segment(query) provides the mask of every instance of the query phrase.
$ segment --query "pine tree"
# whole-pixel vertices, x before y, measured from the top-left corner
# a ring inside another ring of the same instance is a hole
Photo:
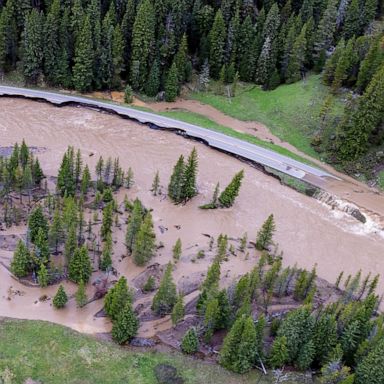
[[[243,170],[241,171],[235,175],[230,183],[220,195],[218,199],[219,202],[221,206],[228,208],[232,206],[233,205],[235,200],[238,195],[241,185],[242,180],[244,176],[244,172]]]
[[[353,37],[358,35],[360,30],[360,19],[361,17],[359,7],[359,2],[356,0],[351,0],[350,4],[348,6],[344,24],[343,29],[343,34],[345,39],[347,40]]]
[[[258,232],[256,242],[256,248],[259,250],[263,250],[268,248],[272,243],[273,233],[274,235],[275,230],[275,226],[274,217],[272,213],[264,223],[260,231]]]
[[[178,238],[173,248],[172,249],[173,258],[176,263],[180,258],[182,253],[182,243],[180,238]]]
[[[217,298],[212,298],[207,301],[205,309],[204,318],[204,341],[209,344],[217,327],[217,323],[220,316],[220,310],[219,303]]]
[[[69,279],[77,283],[78,283],[82,280],[85,284],[88,282],[91,276],[92,272],[92,268],[91,261],[88,254],[88,250],[84,244],[81,248],[77,248],[69,262],[68,269],[68,275]]]
[[[304,70],[304,66],[306,59],[306,52],[307,42],[306,38],[307,32],[307,25],[305,24],[301,30],[300,34],[297,37],[294,43],[292,48],[292,52],[289,59],[289,63],[287,67],[287,83],[292,83],[300,80],[302,76]]]
[[[172,324],[175,325],[181,321],[184,317],[184,304],[183,297],[180,293],[179,295],[175,305],[174,306],[171,314]]]
[[[132,84],[136,90],[142,88],[148,76],[148,72],[149,60],[151,56],[151,51],[154,47],[155,33],[155,28],[156,22],[154,9],[151,0],[143,0],[139,5],[132,32],[132,62],[138,62],[138,76],[133,72],[133,66],[131,69],[131,80]],[[138,77],[138,81],[134,81],[136,77]]]
[[[168,187],[168,194],[172,201],[176,203],[177,203],[181,202],[182,198],[182,191],[184,179],[184,175],[185,169],[184,159],[183,155],[181,155],[178,160],[173,170]]]
[[[76,90],[81,92],[85,92],[91,89],[92,82],[93,78],[93,66],[94,54],[92,36],[92,31],[90,19],[88,15],[84,19],[79,36],[76,43],[75,56],[74,60],[75,62],[73,69],[73,80],[74,86]]]
[[[192,327],[188,329],[188,330],[185,334],[182,339],[181,345],[181,349],[184,353],[188,354],[192,354],[196,353],[199,349],[199,341],[197,333],[195,328]]]
[[[168,73],[165,85],[165,100],[168,102],[174,102],[179,92],[179,86],[178,69],[175,62],[174,62],[171,67]]]
[[[48,222],[45,216],[44,215],[42,207],[39,204],[31,213],[28,220],[28,229],[30,241],[33,243],[35,242],[40,228],[41,229],[42,229],[46,237],[48,236]]]
[[[333,81],[332,86],[333,91],[337,91],[343,84],[346,79],[348,78],[354,63],[354,57],[355,41],[354,39],[350,39],[347,44],[340,57],[335,68],[334,77]]]
[[[160,182],[159,171],[157,171],[154,177],[152,185],[151,191],[154,196],[157,196],[160,192]]]
[[[112,336],[114,340],[120,344],[123,344],[129,341],[136,335],[139,328],[139,321],[137,317],[132,308],[132,304],[129,302],[127,302],[118,315],[116,321],[113,322],[112,332]]]
[[[34,8],[27,17],[23,34],[23,48],[24,52],[23,59],[23,73],[28,82],[36,83],[39,77],[42,73],[43,65],[43,34],[42,15]]]
[[[88,299],[86,293],[86,288],[84,283],[83,280],[80,280],[79,284],[78,289],[75,295],[77,306],[81,308],[85,306],[87,303]]]
[[[68,298],[63,286],[61,285],[60,285],[56,294],[53,299],[53,304],[56,309],[58,309],[63,308],[66,304],[68,300]]]
[[[240,36],[241,40],[241,46],[242,48],[239,53],[240,56],[239,61],[239,75],[241,80],[246,81],[252,81],[254,72],[255,63],[257,58],[255,55],[255,51],[253,47],[255,38],[255,32],[251,17],[247,16],[241,26]]]
[[[156,243],[155,245],[156,237],[153,228],[152,215],[148,212],[145,217],[141,225],[136,238],[133,248],[132,254],[133,260],[136,265],[141,266],[145,265],[154,255],[156,250]]]
[[[73,256],[77,247],[76,224],[72,224],[69,228],[64,248],[64,253],[67,264],[69,264],[69,263]]]
[[[285,336],[281,336],[276,338],[273,343],[272,346],[269,356],[269,364],[273,369],[277,369],[283,367],[289,359],[289,356],[287,346],[287,340]]]
[[[100,262],[100,269],[104,271],[106,271],[112,267],[112,253],[113,249],[112,238],[112,234],[108,233],[104,244]]]
[[[110,288],[104,300],[104,308],[106,313],[113,321],[117,320],[119,314],[121,309],[125,307],[127,303],[132,303],[133,299],[131,291],[128,287],[126,278],[122,275],[114,287]]]
[[[45,25],[44,48],[44,72],[48,80],[51,84],[55,85],[59,83],[59,58],[61,58],[57,54],[60,48],[59,44],[60,14],[60,0],[53,0],[48,14],[46,20]]]
[[[209,59],[211,74],[213,78],[218,79],[220,71],[224,61],[224,53],[226,38],[226,28],[222,13],[220,8],[215,15],[215,19],[210,32],[209,37],[210,48],[209,55]]]
[[[64,238],[64,231],[60,212],[57,208],[54,213],[52,223],[49,230],[49,240],[50,246],[54,248],[55,250],[55,254],[58,254],[58,249]]]
[[[359,362],[356,368],[355,384],[363,384],[367,383],[374,384],[379,384],[384,382],[384,340],[380,340],[377,344],[368,354],[363,360]]]
[[[336,4],[336,0],[328,0],[327,7],[324,12],[319,24],[315,35],[316,37],[314,48],[314,54],[317,61],[317,66],[319,70],[323,67],[325,55],[326,51],[330,48],[333,42],[336,25],[337,11]]]
[[[49,281],[48,272],[46,266],[42,263],[41,262],[39,270],[37,274],[37,278],[39,285],[43,288],[48,286]]]
[[[26,276],[30,270],[31,264],[30,254],[25,244],[22,240],[19,240],[12,259],[10,267],[12,272],[15,276],[20,278]]]
[[[200,313],[205,313],[206,302],[217,295],[219,291],[219,284],[221,271],[220,268],[220,261],[216,258],[208,269],[206,277],[200,288],[201,293],[200,293],[197,304],[197,308]]]
[[[235,322],[230,331],[224,340],[223,346],[220,352],[220,364],[231,371],[238,373],[244,373],[250,370],[254,364],[257,356],[257,351],[256,342],[257,336],[253,320],[251,316],[240,316]]]
[[[145,86],[145,94],[150,97],[154,97],[158,94],[160,86],[160,72],[159,65],[157,60],[155,60],[152,64],[148,79]]]
[[[113,216],[113,202],[110,202],[104,207],[103,212],[103,216],[101,229],[100,231],[103,241],[105,241],[108,235],[112,232]]]
[[[73,163],[71,160],[71,153],[72,153],[70,148],[68,148],[67,152],[64,154],[58,175],[57,186],[62,196],[74,196],[76,189],[76,185],[75,181]]]
[[[182,191],[181,193],[183,201],[187,201],[196,196],[197,192],[196,180],[197,174],[198,164],[198,160],[196,148],[194,148],[189,156],[185,165],[183,178]]]
[[[178,50],[175,56],[175,63],[178,70],[178,75],[179,83],[183,83],[186,79],[186,70],[188,50],[188,45],[187,38],[186,34],[183,34]]]
[[[384,65],[376,72],[363,96],[358,101],[356,109],[350,116],[346,110],[346,118],[341,124],[339,128],[342,133],[342,138],[338,149],[339,155],[342,159],[349,160],[353,160],[367,152],[370,135],[378,126],[382,119],[384,108]]]
[[[280,326],[277,335],[279,337],[286,336],[286,343],[289,359],[285,362],[289,363],[296,362],[299,358],[303,359],[304,355],[300,356],[300,354],[305,346],[311,339],[314,325],[314,321],[310,313],[310,308],[303,306],[289,313]],[[314,355],[313,353],[312,358],[313,360]]]
[[[127,104],[131,104],[133,101],[133,92],[132,88],[129,84],[127,85],[126,85],[124,93],[124,102]]]
[[[131,214],[128,220],[128,224],[126,232],[125,243],[128,251],[131,252],[133,251],[134,245],[136,243],[136,239],[141,226],[143,221],[143,207],[140,200],[136,199],[133,204],[133,209]]]
[[[125,47],[124,37],[120,25],[116,25],[113,31],[112,44],[112,57],[113,71],[112,86],[120,88],[121,82],[121,75],[125,68],[125,64],[123,58]]]
[[[41,264],[47,264],[49,260],[50,254],[47,235],[46,234],[42,228],[39,228],[36,239],[35,240],[35,253],[36,255],[39,259]]]
[[[161,281],[159,289],[153,299],[152,306],[152,310],[158,315],[163,316],[170,313],[177,301],[177,297],[176,286],[172,278],[172,265],[173,264],[169,263],[166,268],[164,275]]]

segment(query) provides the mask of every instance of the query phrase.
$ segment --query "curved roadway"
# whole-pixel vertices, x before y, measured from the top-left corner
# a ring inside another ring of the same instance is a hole
[[[139,121],[141,123],[158,127],[165,129],[181,131],[188,136],[204,141],[210,146],[240,157],[271,168],[284,173],[295,178],[302,179],[315,185],[320,186],[324,183],[324,178],[329,177],[336,179],[338,178],[325,171],[307,164],[298,161],[268,149],[205,128],[155,114],[127,107],[78,96],[29,89],[5,86],[0,86],[0,96],[13,97],[20,97],[43,100],[58,106],[62,106],[70,104],[76,104],[92,108],[96,108],[111,112],[127,118]]]

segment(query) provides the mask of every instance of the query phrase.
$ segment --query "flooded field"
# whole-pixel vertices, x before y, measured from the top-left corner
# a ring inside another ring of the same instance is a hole
[[[316,263],[319,276],[331,282],[335,281],[340,271],[344,270],[346,275],[356,273],[360,268],[365,273],[379,273],[384,277],[384,235],[369,217],[366,224],[361,223],[349,215],[281,185],[277,180],[262,173],[236,159],[171,133],[155,130],[118,117],[81,108],[68,107],[58,108],[46,104],[18,99],[0,98],[0,147],[9,146],[24,138],[29,145],[45,149],[38,155],[46,176],[56,176],[63,154],[69,144],[82,151],[83,159],[93,171],[98,157],[119,157],[123,168],[133,167],[135,184],[127,193],[129,198],[139,197],[146,207],[152,208],[157,240],[165,245],[151,262],[163,265],[172,259],[172,248],[177,238],[181,238],[183,245],[183,256],[175,268],[174,277],[180,289],[202,279],[213,257],[209,252],[203,260],[191,261],[200,249],[207,249],[209,240],[206,234],[216,237],[222,232],[233,238],[238,238],[247,232],[249,240],[254,240],[261,225],[271,212],[275,215],[277,230],[275,238],[284,254],[284,263],[310,269]],[[16,282],[0,264],[0,316],[48,320],[66,325],[83,332],[92,333],[109,331],[111,325],[107,319],[93,316],[104,306],[101,300],[93,302],[82,309],[77,309],[73,298],[64,310],[56,311],[51,305],[51,300],[38,301],[42,295],[52,296],[57,290],[56,286],[44,289],[27,287]],[[175,206],[162,196],[154,197],[150,192],[153,176],[159,170],[162,185],[166,188],[172,168],[180,154],[188,155],[194,145],[197,149],[199,156],[198,196],[185,206]],[[224,187],[241,168],[245,170],[245,178],[236,205],[230,209],[211,211],[199,210],[198,206],[209,201],[216,183]],[[120,274],[124,274],[132,285],[134,279],[144,270],[135,266],[127,256],[123,241],[126,227],[123,222],[121,228],[114,233],[114,265]],[[256,262],[258,255],[255,250],[249,249],[249,256],[240,253],[222,265],[223,284],[229,284],[234,279],[252,268]],[[169,318],[141,323],[140,336],[151,336],[158,331],[170,326]],[[0,249],[0,261],[7,265],[12,255],[12,251]],[[12,228],[7,234],[21,235],[25,228]],[[70,283],[66,283],[67,292],[74,294],[76,287]],[[137,303],[149,303],[150,296],[138,298]],[[383,278],[378,292],[384,292]],[[122,201],[126,190],[117,197]]]

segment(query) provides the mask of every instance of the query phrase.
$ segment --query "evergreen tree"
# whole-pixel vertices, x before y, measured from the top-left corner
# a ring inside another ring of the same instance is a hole
[[[160,193],[160,182],[159,171],[157,171],[154,177],[152,185],[151,191],[155,197],[156,196]]]
[[[224,340],[223,346],[220,352],[220,364],[231,371],[238,373],[244,373],[250,370],[254,364],[257,356],[256,339],[257,337],[253,320],[251,316],[240,316],[235,322],[230,331]]]
[[[118,315],[116,321],[113,322],[112,332],[112,336],[114,340],[120,344],[123,344],[129,341],[136,335],[139,328],[139,321],[136,315],[133,310],[130,302],[127,302]]]
[[[131,304],[133,300],[132,294],[128,287],[126,278],[122,275],[114,287],[110,288],[104,300],[104,308],[107,315],[114,321],[116,321],[121,310],[121,309],[125,307],[127,303]]]
[[[53,304],[56,309],[58,309],[63,308],[66,304],[68,300],[68,298],[63,286],[61,285],[60,285],[56,294],[53,299]]]
[[[196,353],[199,349],[199,341],[197,333],[195,328],[191,327],[191,329],[190,327],[184,336],[183,336],[181,344],[181,349],[184,353],[188,354],[192,354]]]
[[[86,288],[84,283],[83,280],[80,280],[79,284],[78,289],[75,295],[77,305],[81,308],[85,306],[86,305],[88,300],[86,292]]]
[[[59,62],[60,56],[56,54],[60,49],[59,43],[60,23],[60,0],[53,0],[51,5],[50,10],[47,16],[45,24],[44,49],[44,72],[48,80],[51,84],[55,85],[59,83],[60,71]]]
[[[31,213],[28,220],[28,229],[30,241],[33,243],[35,242],[40,228],[43,232],[46,238],[48,235],[48,222],[45,216],[44,215],[42,207],[39,204]]]
[[[21,278],[26,276],[30,270],[31,264],[30,254],[25,244],[22,240],[19,240],[12,259],[10,267],[13,274],[17,277]]]
[[[176,263],[180,258],[182,253],[182,243],[180,238],[178,238],[173,248],[172,247],[173,258]]]
[[[287,69],[287,83],[292,83],[300,80],[302,76],[304,70],[304,66],[306,59],[306,52],[307,42],[306,38],[307,32],[307,25],[305,24],[301,30],[293,45],[292,52],[290,56],[289,63]]]
[[[379,384],[384,382],[384,340],[380,340],[373,348],[363,360],[359,362],[356,368],[355,384],[363,384],[367,383],[374,384]]]
[[[273,343],[272,346],[269,356],[269,364],[273,369],[277,369],[283,367],[289,359],[289,356],[287,346],[287,340],[285,336],[281,336],[276,338]]]
[[[156,19],[154,9],[151,0],[143,0],[139,5],[132,32],[132,61],[138,62],[138,74],[134,74],[133,66],[131,70],[131,81],[135,90],[140,89],[144,86],[148,73],[149,60],[151,56],[151,52],[154,47],[155,39],[155,31]],[[138,81],[134,81],[137,76]]]
[[[160,72],[159,65],[157,60],[155,60],[152,65],[151,68],[148,79],[145,86],[145,94],[150,97],[154,97],[158,94],[160,86]]]
[[[104,271],[106,271],[112,267],[112,253],[113,249],[112,238],[112,234],[108,233],[104,244],[100,262],[100,269]]]
[[[210,71],[213,78],[218,79],[220,71],[224,61],[225,46],[226,38],[226,29],[225,24],[221,10],[219,9],[215,15],[215,19],[210,32],[209,37],[210,48],[209,55]]]
[[[69,263],[73,256],[77,247],[76,224],[72,224],[69,228],[69,229],[66,240],[64,249],[64,253],[67,264],[69,264]]]
[[[49,240],[50,246],[54,248],[55,255],[56,254],[58,254],[58,249],[60,244],[64,239],[64,233],[61,216],[60,212],[57,208],[54,213],[52,223],[49,230]]]
[[[233,205],[235,200],[238,195],[241,185],[242,180],[244,176],[244,171],[242,170],[234,176],[231,182],[220,195],[218,199],[219,202],[221,206],[228,208],[232,206]]]
[[[186,70],[188,50],[188,45],[187,38],[186,34],[183,34],[178,50],[175,56],[175,63],[178,70],[178,77],[179,83],[183,83],[186,79]]]
[[[173,264],[169,263],[166,268],[164,275],[161,281],[159,289],[153,299],[152,306],[152,310],[158,315],[163,316],[172,312],[172,310],[177,301],[177,297],[176,286],[172,278],[172,265]]]
[[[165,99],[167,102],[171,102],[175,101],[179,91],[178,69],[175,62],[174,62],[171,67],[168,73],[165,85]]]
[[[91,179],[90,171],[89,170],[88,165],[86,165],[83,172],[81,186],[81,191],[83,195],[86,195],[88,192]]]
[[[183,155],[181,155],[178,160],[173,170],[168,187],[168,194],[171,199],[176,203],[177,203],[181,202],[182,198],[182,192],[184,177],[185,168],[184,159]]]
[[[184,304],[183,297],[180,293],[179,295],[175,305],[174,306],[171,314],[172,324],[175,325],[181,321],[184,317]]]
[[[153,228],[152,215],[148,212],[145,217],[141,225],[136,238],[133,248],[132,254],[133,260],[136,265],[141,266],[145,265],[154,255],[156,250],[156,246],[155,242],[156,238]]]
[[[84,244],[81,248],[77,248],[69,262],[68,269],[68,275],[69,279],[77,283],[81,281],[87,283],[91,276],[92,272],[92,268],[90,259],[88,254],[88,250]]]
[[[351,1],[348,6],[347,10],[344,24],[343,29],[344,38],[347,40],[359,34],[360,26],[360,18],[361,18],[359,6],[359,2],[356,0],[351,0]]]
[[[197,192],[196,179],[197,176],[198,160],[196,148],[193,149],[187,160],[184,170],[182,190],[181,194],[184,201],[187,201],[196,196]]]
[[[24,53],[23,58],[23,73],[28,82],[36,83],[39,77],[42,73],[43,65],[43,34],[42,16],[37,9],[33,9],[27,17],[23,34],[23,49]]]
[[[136,199],[133,204],[133,209],[131,214],[128,220],[128,224],[126,232],[125,243],[127,248],[129,252],[133,251],[137,236],[142,224],[143,220],[143,207],[140,200]]]
[[[50,252],[48,243],[48,239],[46,234],[42,228],[39,228],[36,239],[35,240],[35,253],[36,255],[39,259],[41,264],[47,264],[49,260]]]
[[[337,11],[336,4],[336,0],[328,0],[327,6],[324,12],[315,34],[316,38],[314,48],[314,54],[317,61],[317,66],[320,70],[323,66],[326,52],[331,46],[333,42],[336,25]]]
[[[357,107],[351,114],[347,111],[345,118],[339,127],[342,133],[342,139],[338,140],[340,144],[338,149],[339,155],[342,159],[349,160],[353,160],[367,152],[369,139],[372,133],[378,126],[382,120],[382,116],[384,111],[384,64],[380,69],[376,72],[363,96],[358,100]]]
[[[93,66],[94,54],[92,36],[92,31],[90,19],[88,15],[84,19],[81,29],[76,45],[73,72],[73,80],[74,86],[77,91],[84,92],[90,90],[92,84],[93,76]]]
[[[258,232],[256,242],[256,248],[259,250],[263,250],[268,248],[272,243],[273,233],[274,235],[275,230],[275,226],[274,217],[272,213],[264,223],[260,231]]]
[[[76,190],[76,186],[74,174],[74,165],[71,158],[71,150],[72,149],[68,148],[67,152],[64,154],[58,175],[57,186],[62,196],[74,196]]]
[[[48,272],[46,266],[42,263],[41,262],[39,270],[37,274],[37,278],[39,285],[43,288],[48,286],[49,281]]]
[[[217,329],[217,324],[220,314],[220,310],[219,303],[217,298],[212,298],[207,301],[205,310],[204,319],[204,339],[206,343],[209,343],[211,340],[215,330]]]
[[[104,207],[103,212],[103,217],[102,222],[101,231],[100,231],[102,239],[105,241],[107,238],[108,234],[111,234],[112,230],[113,218],[113,202],[110,202]]]

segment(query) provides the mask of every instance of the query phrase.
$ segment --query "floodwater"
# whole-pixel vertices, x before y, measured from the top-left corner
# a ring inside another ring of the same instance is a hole
[[[177,238],[181,238],[183,245],[183,256],[175,268],[174,277],[179,286],[189,279],[198,279],[205,273],[213,255],[209,253],[204,259],[192,260],[200,249],[208,249],[208,233],[216,238],[222,232],[235,239],[247,232],[249,240],[254,240],[261,225],[271,212],[275,215],[277,230],[275,238],[284,254],[284,263],[310,269],[316,263],[319,276],[333,283],[342,269],[346,275],[356,273],[360,268],[365,273],[379,273],[384,277],[384,242],[383,233],[369,221],[364,225],[343,212],[331,209],[320,202],[281,185],[277,180],[264,174],[234,158],[211,149],[203,145],[168,132],[152,130],[145,126],[114,116],[87,109],[71,107],[58,108],[42,103],[18,99],[0,98],[0,146],[8,146],[25,139],[28,145],[47,148],[38,156],[46,176],[56,175],[63,154],[69,144],[82,150],[84,160],[93,170],[99,156],[119,157],[124,170],[131,166],[135,175],[135,186],[126,193],[132,199],[138,196],[146,206],[152,208],[157,241],[165,244],[153,261],[165,265],[172,257],[172,248]],[[64,310],[54,310],[50,300],[40,302],[39,297],[46,295],[52,298],[58,287],[42,289],[23,286],[13,279],[5,268],[0,265],[0,316],[47,320],[63,324],[83,332],[92,333],[109,331],[111,325],[107,319],[93,317],[102,307],[102,301],[93,302],[82,309],[77,309],[73,297]],[[195,145],[199,155],[199,172],[198,179],[199,195],[185,206],[175,206],[162,196],[155,197],[149,192],[155,172],[159,170],[162,185],[166,188],[172,168],[180,154],[188,155]],[[209,201],[217,181],[223,187],[230,181],[233,175],[241,169],[245,169],[245,178],[236,205],[230,209],[210,211],[199,210],[198,206]],[[123,242],[125,230],[124,218],[120,216],[121,228],[115,231],[114,265],[120,274],[124,274],[130,282],[144,270],[133,265],[130,258],[126,257]],[[251,269],[257,261],[257,252],[249,248],[249,255],[230,256],[222,267],[223,284],[228,284],[240,275]],[[141,323],[140,336],[151,336],[157,331],[171,326],[168,318]],[[12,255],[9,251],[0,250],[0,261],[8,263]],[[65,283],[70,296],[77,289],[72,283]],[[380,292],[384,292],[384,278],[379,286]],[[89,285],[89,296],[93,295],[93,287]],[[120,202],[126,191],[119,193]],[[150,296],[139,301],[150,301]]]

